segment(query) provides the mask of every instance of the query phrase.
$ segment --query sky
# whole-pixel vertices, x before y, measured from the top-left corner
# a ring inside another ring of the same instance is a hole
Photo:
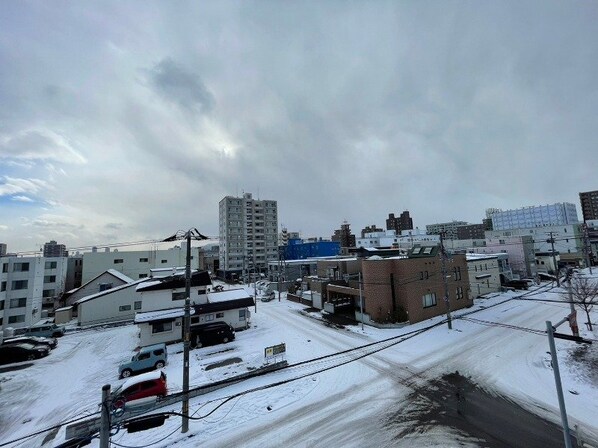
[[[462,1],[329,1],[324,2],[228,1],[1,2],[0,11],[0,240],[13,252],[37,250],[45,241],[54,240],[72,247],[165,238],[180,229],[196,228],[205,235],[218,236],[218,202],[226,196],[252,192],[255,198],[278,200],[279,224],[306,237],[328,237],[347,220],[355,234],[370,223],[383,227],[388,214],[409,210],[416,227],[454,220],[480,223],[489,207],[508,209],[560,202],[575,202],[581,217],[578,192],[597,190],[598,142],[598,3],[591,1],[556,2],[516,1],[474,3]]]

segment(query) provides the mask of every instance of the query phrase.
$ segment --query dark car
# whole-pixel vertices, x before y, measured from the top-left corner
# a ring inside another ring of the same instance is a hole
[[[50,350],[48,347],[24,343],[18,344],[9,344],[0,346],[0,364],[8,364],[21,361],[32,360],[43,357],[48,355]]]
[[[17,337],[6,339],[2,342],[2,345],[14,344],[25,343],[36,345],[41,345],[46,346],[52,349],[56,348],[57,344],[57,338],[51,338],[31,336],[20,336]]]
[[[215,322],[213,323],[191,326],[190,330],[191,334],[191,344],[193,348],[200,348],[205,346],[218,344],[221,343],[226,343],[235,339],[235,331],[232,326],[225,322]]]

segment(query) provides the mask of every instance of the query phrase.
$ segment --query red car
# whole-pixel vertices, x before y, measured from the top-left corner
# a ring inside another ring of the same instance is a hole
[[[115,408],[123,408],[127,402],[149,397],[156,397],[161,398],[167,395],[167,378],[164,372],[159,370],[139,375],[128,379],[119,387],[114,390],[112,394],[112,402]]]

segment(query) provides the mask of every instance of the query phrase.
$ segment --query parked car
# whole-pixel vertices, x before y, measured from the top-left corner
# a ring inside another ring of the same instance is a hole
[[[26,336],[51,337],[59,337],[64,335],[65,331],[64,327],[59,326],[53,323],[44,323],[40,324],[37,324],[27,328],[24,334]]]
[[[119,366],[119,378],[125,378],[130,377],[131,375],[154,369],[161,369],[167,364],[167,351],[165,343],[161,343],[141,348],[138,353],[133,356],[130,361],[123,363]]]
[[[5,339],[2,343],[2,345],[14,344],[23,343],[27,343],[37,345],[41,345],[46,346],[52,349],[56,348],[57,344],[57,339],[52,337],[48,338],[47,337],[27,336],[12,337],[14,338]]]
[[[113,406],[116,408],[123,408],[127,402],[154,396],[161,398],[167,395],[167,376],[162,370],[145,373],[128,379],[120,386],[115,389],[111,395]]]
[[[263,302],[267,302],[271,301],[275,299],[276,295],[275,291],[270,290],[270,291],[265,293],[260,299]]]
[[[18,344],[9,344],[0,346],[0,364],[8,364],[23,361],[37,359],[48,355],[50,351],[49,347],[24,343],[20,343]]]
[[[193,348],[200,348],[205,346],[218,344],[221,343],[226,343],[235,339],[235,331],[232,326],[225,322],[215,322],[211,323],[191,326],[190,330],[191,334],[191,344]]]

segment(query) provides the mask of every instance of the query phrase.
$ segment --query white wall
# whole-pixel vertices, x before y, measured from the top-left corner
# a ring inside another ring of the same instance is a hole
[[[118,288],[96,298],[81,302],[77,305],[78,313],[78,324],[82,326],[96,324],[106,322],[110,322],[134,319],[135,313],[141,311],[141,295],[135,291],[136,284],[132,284],[128,287]],[[120,311],[121,306],[130,306],[129,310]],[[138,309],[135,309],[135,302],[137,302]]]
[[[97,294],[100,290],[100,284],[111,283],[113,288],[126,284],[125,281],[114,276],[107,272],[105,272],[96,279],[91,283],[82,285],[79,289],[67,298],[66,305],[69,306],[78,300],[82,298],[90,295]]]
[[[468,273],[471,293],[470,296],[472,299],[492,292],[497,292],[501,290],[500,277],[500,271],[497,258],[467,259]],[[475,277],[490,275],[488,278],[477,278]]]
[[[159,343],[168,343],[182,340],[182,318],[176,318],[172,324],[172,330],[168,331],[168,332],[152,333],[152,323],[141,323],[137,324],[139,329],[139,343],[140,347],[143,347]]]

